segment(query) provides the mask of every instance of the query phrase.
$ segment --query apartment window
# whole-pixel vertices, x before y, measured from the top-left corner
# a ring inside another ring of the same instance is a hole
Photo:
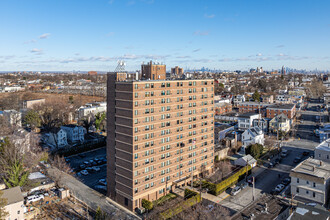
[[[138,167],[138,162],[135,162],[135,168]]]
[[[313,187],[316,187],[316,183],[314,181],[313,183]]]
[[[314,199],[316,195],[314,191],[313,194]]]
[[[165,87],[165,83],[163,83],[162,82],[161,87]]]
[[[138,98],[138,93],[135,93],[135,98]]]
[[[138,157],[138,154],[137,153],[134,155],[135,159],[139,158]]]
[[[138,89],[138,84],[135,84],[135,89]]]
[[[136,100],[135,102],[135,106],[138,106],[138,102]]]
[[[297,178],[297,183],[299,183],[299,178]]]
[[[129,199],[125,198],[125,206],[128,206],[128,200]]]
[[[309,184],[309,181],[306,181],[306,184]]]
[[[296,192],[299,193],[299,188],[298,189],[297,187]]]
[[[135,128],[135,133],[139,132],[138,131],[138,128]]]
[[[134,119],[134,124],[138,124],[138,119]]]
[[[150,84],[148,82],[145,87],[145,88],[149,88],[150,86]]]
[[[135,115],[138,115],[138,110],[135,110]]]
[[[309,192],[310,191],[306,190],[306,194],[309,194]]]

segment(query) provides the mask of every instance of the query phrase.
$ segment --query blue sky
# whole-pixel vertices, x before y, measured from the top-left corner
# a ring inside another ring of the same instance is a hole
[[[330,1],[324,0],[179,0],[41,0],[0,0],[0,71],[13,70],[39,70],[97,70],[106,71],[115,69],[117,60],[122,59],[126,61],[128,70],[139,69],[141,63],[151,60],[164,62],[168,68],[178,65],[184,68],[197,68],[206,67],[227,70],[244,70],[261,66],[265,69],[279,69],[282,65],[299,69],[330,69]]]

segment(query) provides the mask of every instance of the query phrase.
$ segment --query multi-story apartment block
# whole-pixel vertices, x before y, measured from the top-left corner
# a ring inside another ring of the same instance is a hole
[[[220,115],[228,113],[232,111],[232,104],[230,103],[226,103],[223,102],[219,103],[215,103],[215,113],[216,115]]]
[[[309,158],[304,161],[291,170],[290,174],[291,178],[291,193],[298,199],[299,197],[305,199],[314,201],[319,203],[323,205],[328,201],[330,185],[330,163],[329,163],[316,159]]]
[[[245,130],[253,127],[253,121],[261,119],[261,115],[257,113],[252,112],[246,113],[245,113],[238,116],[237,115],[238,127],[241,130]]]
[[[141,207],[141,199],[156,200],[175,187],[187,184],[190,180],[213,170],[214,146],[214,89],[213,80],[206,79],[200,80],[156,80],[116,81],[116,73],[108,73],[107,100],[108,104],[107,115],[107,148],[108,166],[107,171],[108,195],[116,201],[131,210]]]
[[[259,112],[259,109],[261,114],[262,114],[268,106],[272,105],[270,104],[255,102],[243,102],[238,105],[239,111],[240,113],[255,112]]]
[[[27,100],[23,101],[23,108],[29,109],[34,107],[32,106],[35,106],[45,104],[45,99],[43,98],[41,99]]]
[[[149,63],[141,65],[141,69],[142,79],[160,80],[165,80],[166,78],[166,65],[152,62],[151,60]]]
[[[295,116],[296,112],[296,108],[295,104],[285,104],[283,105],[276,105],[268,106],[267,109],[267,118],[273,118],[278,115],[282,114],[286,115],[288,119],[293,119]]]
[[[176,76],[180,75],[180,77],[183,73],[183,68],[181,68],[177,66],[173,68],[171,68],[171,75],[176,75]]]

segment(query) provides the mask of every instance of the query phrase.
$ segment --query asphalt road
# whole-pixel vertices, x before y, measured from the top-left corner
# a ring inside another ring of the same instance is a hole
[[[91,172],[87,175],[86,176],[82,175],[79,177],[75,176],[76,178],[88,186],[96,190],[101,193],[106,194],[106,191],[96,187],[100,186],[99,184],[99,180],[102,179],[106,179],[106,172],[107,168],[106,164],[102,164],[104,165],[97,165],[100,169],[100,171],[96,172]],[[101,148],[96,150],[95,150],[68,157],[66,158],[70,160],[69,165],[75,170],[82,170],[78,167],[86,161],[97,158],[106,157],[106,148]]]

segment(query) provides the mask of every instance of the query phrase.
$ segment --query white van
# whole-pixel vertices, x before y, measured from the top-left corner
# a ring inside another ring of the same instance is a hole
[[[33,196],[28,196],[26,201],[28,202],[26,203],[30,203],[38,201],[45,198],[44,197],[43,195],[31,195]]]

